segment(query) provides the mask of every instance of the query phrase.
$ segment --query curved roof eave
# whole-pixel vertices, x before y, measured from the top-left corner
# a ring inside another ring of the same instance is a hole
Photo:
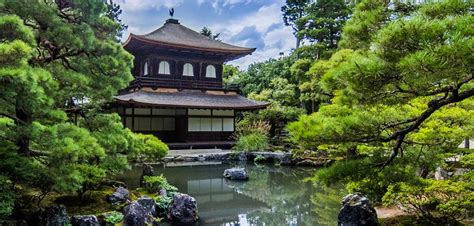
[[[134,40],[135,40],[149,44],[153,45],[164,46],[173,48],[186,49],[191,49],[193,50],[204,51],[222,53],[236,54],[238,55],[245,54],[245,55],[253,53],[256,49],[257,48],[247,48],[239,47],[243,49],[241,50],[230,49],[216,48],[209,48],[179,44],[164,42],[153,40],[148,39],[135,34],[131,33],[125,42],[122,44],[124,48],[130,43]]]

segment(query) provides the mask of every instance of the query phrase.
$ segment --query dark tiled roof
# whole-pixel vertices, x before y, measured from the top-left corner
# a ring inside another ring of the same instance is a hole
[[[147,41],[151,43],[161,44],[184,48],[189,48],[193,49],[210,51],[230,53],[244,53],[249,54],[256,50],[253,48],[249,48],[241,47],[229,44],[219,41],[211,39],[203,35],[180,24],[177,20],[173,19],[169,19],[163,26],[152,32],[148,34],[143,35],[139,35],[131,34],[127,40],[124,44],[125,46],[129,43],[131,39],[137,39],[143,41]]]
[[[147,105],[178,108],[194,108],[217,109],[229,109],[244,110],[261,109],[266,107],[269,103],[251,100],[239,95],[222,95],[202,93],[201,91],[186,91],[166,93],[164,92],[152,92],[140,90],[135,92],[116,96],[115,98],[117,102],[142,105]]]

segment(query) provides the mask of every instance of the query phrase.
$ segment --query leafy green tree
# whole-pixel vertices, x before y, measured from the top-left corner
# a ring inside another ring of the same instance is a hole
[[[300,21],[306,14],[305,9],[310,2],[310,0],[286,0],[286,4],[283,6],[281,8],[284,23],[286,26],[290,26],[293,30],[294,34],[296,38],[296,48],[297,50],[300,46],[302,39],[301,35],[299,35],[300,30],[304,27],[304,21]]]
[[[327,133],[320,133],[316,136],[308,134],[304,136],[317,142],[358,142],[378,144],[389,143],[393,145],[390,157],[380,165],[386,166],[393,160],[416,132],[432,118],[454,107],[464,108],[470,106],[467,101],[474,93],[472,78],[472,39],[470,26],[473,18],[469,11],[469,4],[456,1],[447,1],[440,3],[433,3],[424,5],[409,17],[398,17],[387,23],[370,35],[374,39],[348,56],[346,60],[331,67],[322,75],[320,85],[324,90],[333,94],[332,104],[321,108],[320,112],[302,119],[299,123],[292,126],[296,140],[307,139],[298,136],[303,134],[295,131],[304,124],[316,128],[320,126],[329,128]],[[333,129],[320,123],[326,120],[333,121]],[[377,1],[362,1],[361,5],[372,3]],[[359,35],[364,29],[354,33]],[[440,12],[439,7],[447,9]],[[353,17],[354,20],[365,17]]]
[[[143,146],[132,145],[143,141],[129,130],[124,128],[118,116],[105,113],[102,108],[111,101],[118,90],[127,86],[132,77],[130,71],[132,64],[132,56],[125,51],[117,39],[123,27],[121,23],[116,21],[120,12],[117,5],[110,5],[102,1],[21,1],[5,0],[0,3],[0,101],[0,157],[0,173],[14,184],[21,184],[40,191],[39,202],[49,192],[75,192],[82,194],[96,185],[105,178],[127,168],[127,154],[131,153],[136,147],[146,149],[151,147],[148,140]],[[167,147],[148,152],[167,152]]]
[[[242,73],[238,66],[228,65],[230,64],[224,64],[223,69],[222,75],[224,87],[225,86],[237,85],[238,83],[238,81],[237,81]]]

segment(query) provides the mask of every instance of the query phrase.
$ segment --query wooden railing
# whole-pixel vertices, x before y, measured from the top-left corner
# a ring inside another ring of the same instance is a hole
[[[182,89],[196,89],[211,90],[215,90],[234,91],[239,92],[238,86],[232,86],[224,87],[221,82],[217,82],[198,80],[187,80],[168,78],[144,77],[136,77],[131,83],[129,88],[137,88],[146,87],[157,88],[162,87]]]

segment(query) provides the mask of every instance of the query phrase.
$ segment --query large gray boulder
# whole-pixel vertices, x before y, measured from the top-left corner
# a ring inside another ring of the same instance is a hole
[[[248,180],[249,178],[249,177],[244,168],[229,168],[231,169],[226,169],[223,174],[224,177],[231,180]]]
[[[171,223],[179,225],[184,225],[193,223],[198,220],[197,209],[197,204],[195,199],[189,195],[180,193],[176,193],[173,197],[171,204],[168,211],[168,218]]]
[[[437,167],[435,171],[435,172],[434,176],[436,180],[445,180],[449,179],[449,172],[446,170],[440,167]]]
[[[113,205],[118,205],[118,204],[126,202],[129,198],[129,192],[126,188],[122,187],[118,187],[114,193],[108,196],[107,197],[107,202]]]
[[[342,207],[340,210],[338,217],[338,225],[343,226],[375,226],[380,225],[378,219],[376,211],[368,199],[360,194],[349,194],[342,199]]]
[[[99,226],[100,224],[96,216],[92,215],[84,215],[82,216],[74,216],[71,218],[71,222],[72,226]]]
[[[68,224],[69,222],[69,218],[66,209],[67,208],[63,205],[58,205],[56,206],[52,206],[47,208],[43,213],[40,221],[41,221],[40,225],[53,226],[64,226]]]
[[[136,201],[134,201],[125,207],[123,213],[124,217],[123,224],[125,226],[144,226],[148,225],[153,224],[154,220],[153,218],[147,210],[146,208]]]
[[[136,201],[142,206],[143,206],[147,213],[147,214],[152,216],[155,217],[157,216],[156,203],[154,199],[147,196],[142,196]]]

